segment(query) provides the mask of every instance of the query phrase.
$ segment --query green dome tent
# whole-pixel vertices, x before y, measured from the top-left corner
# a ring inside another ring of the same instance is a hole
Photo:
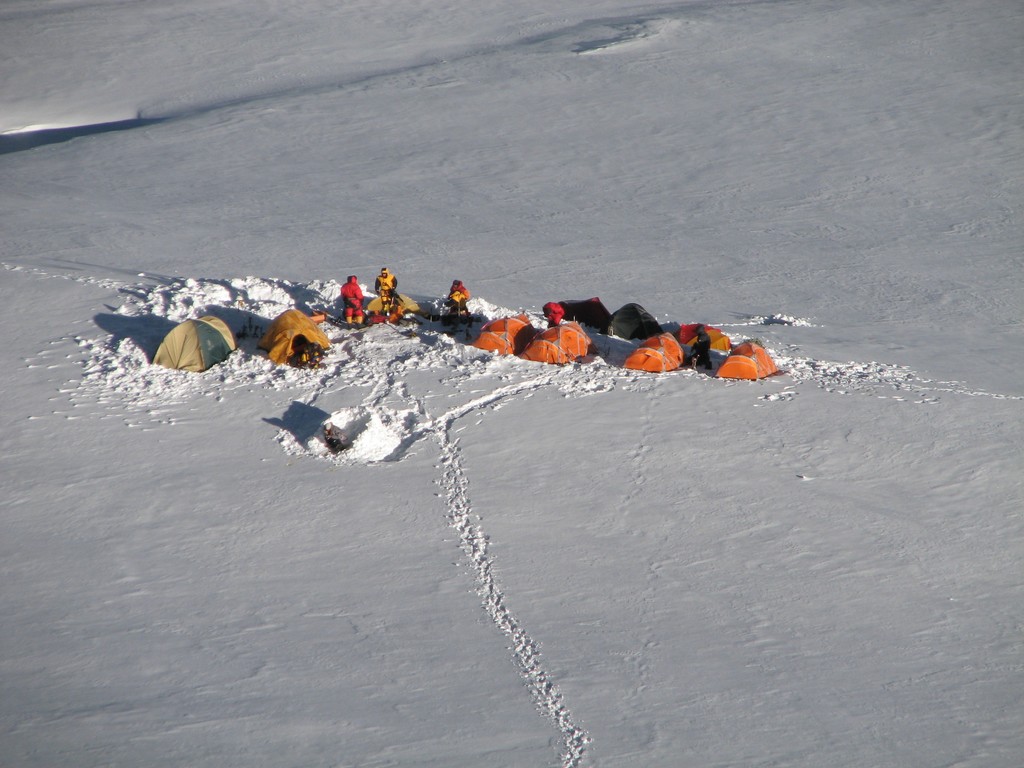
[[[611,315],[607,330],[610,334],[625,339],[645,339],[662,334],[663,328],[651,314],[639,304],[629,303],[618,309]]]
[[[169,368],[198,372],[204,371],[227,358],[230,353],[236,349],[235,339],[229,327],[219,318],[207,316],[198,319],[185,321],[171,330],[164,339],[153,358],[153,363]]]

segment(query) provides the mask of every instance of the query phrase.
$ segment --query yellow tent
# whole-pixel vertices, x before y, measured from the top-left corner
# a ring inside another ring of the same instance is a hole
[[[399,293],[396,297],[396,303],[400,305],[404,313],[419,314],[424,314],[417,302],[408,296]],[[367,312],[372,313],[381,313],[383,310],[383,305],[380,297],[376,297],[369,302],[367,306]]]
[[[310,317],[295,309],[290,309],[278,316],[272,323],[258,344],[259,348],[266,350],[270,359],[279,365],[290,364],[291,358],[307,344],[316,344],[324,350],[330,349],[330,340]]]
[[[728,352],[731,348],[731,340],[721,329],[710,326],[704,326],[711,340],[711,349]],[[678,341],[687,346],[692,346],[696,339],[696,329],[698,324],[694,323],[681,326],[678,332]]]

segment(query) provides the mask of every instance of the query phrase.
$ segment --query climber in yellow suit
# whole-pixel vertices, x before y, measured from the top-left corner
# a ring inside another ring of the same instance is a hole
[[[398,299],[397,290],[397,278],[389,271],[387,267],[383,267],[375,281],[375,290],[380,298],[382,306],[382,313],[386,315],[390,315]]]

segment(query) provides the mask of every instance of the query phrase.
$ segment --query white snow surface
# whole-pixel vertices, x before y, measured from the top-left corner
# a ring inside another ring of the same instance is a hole
[[[0,6],[0,269],[5,407],[0,418],[0,765],[9,768],[333,766],[640,768],[772,766],[1018,768],[1024,761],[1024,332],[1024,88],[1024,6],[1007,0],[701,0],[651,4],[609,0],[548,2],[12,0]],[[427,304],[458,277],[473,291],[472,309],[489,318],[526,311],[539,327],[544,302],[599,296],[610,309],[637,301],[667,326],[701,321],[764,343],[785,373],[759,382],[729,382],[690,370],[654,376],[621,367],[633,343],[595,333],[597,355],[564,368],[493,356],[435,328],[327,329],[333,347],[318,371],[274,366],[257,347],[255,331],[286,308],[333,307],[349,273],[368,286],[384,264],[398,274],[400,290]],[[217,314],[240,334],[238,352],[200,375],[150,365],[160,340],[178,321]],[[348,432],[353,447],[331,455],[318,437],[327,420]]]

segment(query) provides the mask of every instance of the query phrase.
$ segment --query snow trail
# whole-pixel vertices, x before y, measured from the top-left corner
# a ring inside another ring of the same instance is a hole
[[[562,768],[579,768],[590,740],[585,730],[575,722],[559,688],[543,665],[539,646],[514,616],[506,603],[506,597],[494,574],[493,561],[488,551],[488,535],[470,520],[473,512],[468,492],[469,484],[457,439],[452,439],[450,428],[457,418],[472,409],[463,406],[441,417],[433,433],[440,446],[443,471],[439,483],[446,495],[449,523],[459,536],[460,546],[470,563],[485,610],[492,621],[510,640],[513,657],[522,674],[539,709],[551,719],[559,731],[563,749]],[[507,395],[514,395],[525,387],[509,387]],[[500,398],[486,398],[490,403]]]
[[[452,435],[452,427],[460,418],[484,408],[546,387],[558,373],[558,369],[549,368],[541,375],[494,390],[448,410],[440,416],[412,428],[403,443],[402,453],[424,437],[432,437],[439,444],[441,475],[436,481],[446,501],[448,525],[457,533],[460,548],[466,557],[485,611],[495,626],[509,638],[513,658],[538,708],[557,728],[562,746],[561,765],[565,768],[579,768],[590,740],[585,730],[576,723],[562,694],[549,672],[544,668],[539,646],[507,606],[506,596],[494,573],[493,560],[488,551],[489,537],[481,527],[472,522],[473,509],[468,492],[469,484],[459,443]],[[382,404],[396,398],[408,405],[404,413],[425,415],[424,404],[409,393],[405,384],[386,366],[380,373],[360,409],[373,417],[386,416]],[[377,363],[367,361],[367,367],[373,368]],[[357,436],[356,446],[345,454],[358,449],[359,440]]]

